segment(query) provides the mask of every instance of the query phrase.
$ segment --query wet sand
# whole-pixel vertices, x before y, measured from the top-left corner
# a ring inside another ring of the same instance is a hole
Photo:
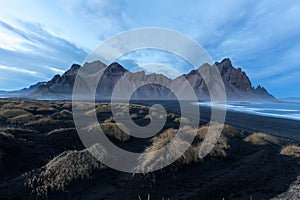
[[[300,141],[300,121],[288,119],[270,117],[251,114],[245,113],[240,112],[226,111],[226,118],[225,123],[233,126],[242,130],[252,132],[262,132],[290,139]],[[180,109],[177,101],[133,101],[133,102],[147,105],[160,104],[172,112],[180,114]],[[211,111],[210,107],[200,106],[200,111],[201,119],[200,124],[207,123],[210,119]],[[196,105],[191,105],[190,109],[195,109]],[[190,102],[185,102],[188,104]]]

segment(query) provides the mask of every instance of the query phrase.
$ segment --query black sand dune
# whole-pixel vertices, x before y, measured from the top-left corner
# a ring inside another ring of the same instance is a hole
[[[207,157],[200,159],[197,151],[206,133],[209,110],[201,112],[202,121],[193,144],[185,154],[173,164],[161,170],[146,174],[132,174],[120,172],[107,167],[92,157],[82,144],[75,129],[71,111],[72,107],[71,102],[55,101],[0,100],[0,199],[166,199],[270,199],[278,196],[284,199],[296,199],[299,192],[297,184],[300,171],[300,148],[296,140],[285,139],[261,132],[272,133],[286,137],[297,139],[298,123],[294,121],[254,116],[238,113],[227,113],[227,123],[233,126],[226,125],[217,144]],[[103,129],[110,140],[122,148],[138,152],[151,151],[161,147],[174,137],[174,129],[178,128],[179,123],[176,104],[164,102],[169,111],[167,122],[161,133],[153,138],[145,139],[138,139],[128,136],[120,130],[111,115],[109,104],[99,102],[96,106],[97,115]],[[131,117],[137,124],[146,125],[149,121],[149,101],[130,105]],[[150,167],[149,163],[155,165],[157,160],[155,156],[147,158],[141,158],[141,167]],[[218,127],[218,122],[213,125]]]

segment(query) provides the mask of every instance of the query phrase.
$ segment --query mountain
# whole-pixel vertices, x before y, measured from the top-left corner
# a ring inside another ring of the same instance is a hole
[[[49,81],[40,85],[30,96],[36,98],[44,98],[69,99],[71,98],[74,82],[79,69],[81,69],[86,72],[87,76],[93,77],[97,72],[104,71],[99,81],[96,93],[96,99],[109,99],[118,81],[124,76],[128,84],[125,88],[120,85],[121,92],[125,93],[130,91],[132,88],[136,88],[141,83],[145,84],[145,85],[136,90],[132,96],[132,98],[139,99],[160,99],[158,98],[172,99],[176,98],[169,88],[180,89],[183,80],[187,80],[191,85],[199,100],[210,100],[208,89],[204,80],[198,71],[202,71],[201,74],[209,73],[210,68],[211,66],[207,64],[200,66],[197,70],[193,70],[186,74],[180,76],[174,79],[170,79],[162,74],[147,74],[143,71],[132,73],[118,63],[113,63],[108,66],[99,61],[88,63],[86,63],[82,66],[74,63],[69,70],[62,75],[56,75]],[[220,62],[216,62],[217,69],[219,70],[226,90],[227,100],[234,101],[275,101],[275,98],[263,87],[259,85],[258,87],[254,88],[245,72],[240,68],[234,68],[231,63],[230,59],[226,58]],[[82,84],[85,85],[91,84],[83,81]],[[165,85],[169,87],[163,87],[162,85]],[[151,83],[155,80],[155,84]]]
[[[20,89],[22,90],[8,91],[0,91],[0,95],[2,95],[4,97],[17,97],[28,96],[33,93],[39,89],[41,85],[45,84],[47,82],[39,82],[35,84],[30,86],[31,87]]]

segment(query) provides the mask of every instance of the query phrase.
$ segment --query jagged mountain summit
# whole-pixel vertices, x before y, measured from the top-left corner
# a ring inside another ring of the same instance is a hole
[[[198,70],[193,70],[186,74],[180,76],[174,79],[171,79],[161,74],[147,74],[143,71],[137,72],[130,72],[118,63],[113,63],[108,66],[99,61],[94,61],[96,62],[87,63],[82,66],[76,64],[72,64],[71,68],[62,75],[56,75],[49,81],[40,85],[36,90],[30,93],[30,97],[36,98],[63,99],[71,99],[75,79],[80,68],[82,68],[89,72],[91,75],[103,69],[103,73],[99,81],[96,93],[96,98],[100,100],[110,99],[113,91],[117,83],[122,77],[126,76],[126,79],[129,83],[130,87],[135,88],[141,83],[149,83],[137,89],[132,96],[133,99],[175,99],[175,95],[168,88],[161,85],[169,86],[180,85],[180,81],[183,77],[190,83],[199,100],[210,100],[210,97],[208,89],[203,78],[198,71],[210,66],[206,64],[200,66]],[[264,88],[260,86],[256,88],[253,87],[250,80],[244,71],[240,68],[234,68],[231,63],[230,59],[226,58],[220,62],[215,63],[221,75],[225,87],[227,99],[229,101],[275,101],[275,98]]]

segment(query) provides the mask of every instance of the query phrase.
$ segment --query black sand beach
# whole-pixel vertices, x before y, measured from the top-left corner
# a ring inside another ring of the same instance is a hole
[[[264,116],[256,115],[247,113],[230,111],[226,110],[226,116],[225,123],[233,126],[242,130],[252,132],[262,132],[290,139],[300,141],[300,121],[288,119],[279,118]],[[175,101],[133,101],[133,102],[147,105],[160,104],[172,112],[177,113],[181,113],[177,102]],[[200,106],[200,110],[201,120],[200,124],[203,124],[210,120],[211,111],[210,107]],[[192,108],[197,105],[192,105],[191,110]]]
[[[201,108],[201,123],[191,147],[175,162],[165,168],[153,172],[142,174],[134,174],[117,171],[104,165],[93,157],[82,144],[74,126],[71,102],[63,101],[45,101],[13,100],[5,99],[0,101],[0,199],[143,199],[269,199],[280,196],[281,199],[298,198],[299,191],[297,181],[300,174],[300,148],[297,141],[284,138],[289,137],[297,138],[297,130],[299,123],[295,121],[255,116],[239,113],[228,112],[225,126],[219,139],[213,150],[203,159],[198,158],[198,150],[206,135],[209,109]],[[104,103],[96,103],[96,111],[99,122],[107,137],[116,145],[135,152],[152,152],[169,142],[174,136],[173,130],[178,128],[179,121],[178,108],[175,102],[166,102],[159,102],[168,109],[167,124],[161,132],[152,138],[138,139],[127,135],[120,130],[112,117],[110,104]],[[148,102],[144,101],[129,106],[132,119],[138,124],[147,124],[149,120],[148,113],[150,107],[144,106],[160,103],[156,101]],[[158,165],[155,155],[140,159],[140,168]],[[288,195],[284,194],[292,184],[296,185]],[[189,104],[189,109],[195,109],[194,105]],[[280,135],[285,137],[275,137],[272,133]],[[86,128],[87,133],[94,127]],[[91,112],[86,112],[87,118]],[[218,126],[217,122],[212,126]]]

